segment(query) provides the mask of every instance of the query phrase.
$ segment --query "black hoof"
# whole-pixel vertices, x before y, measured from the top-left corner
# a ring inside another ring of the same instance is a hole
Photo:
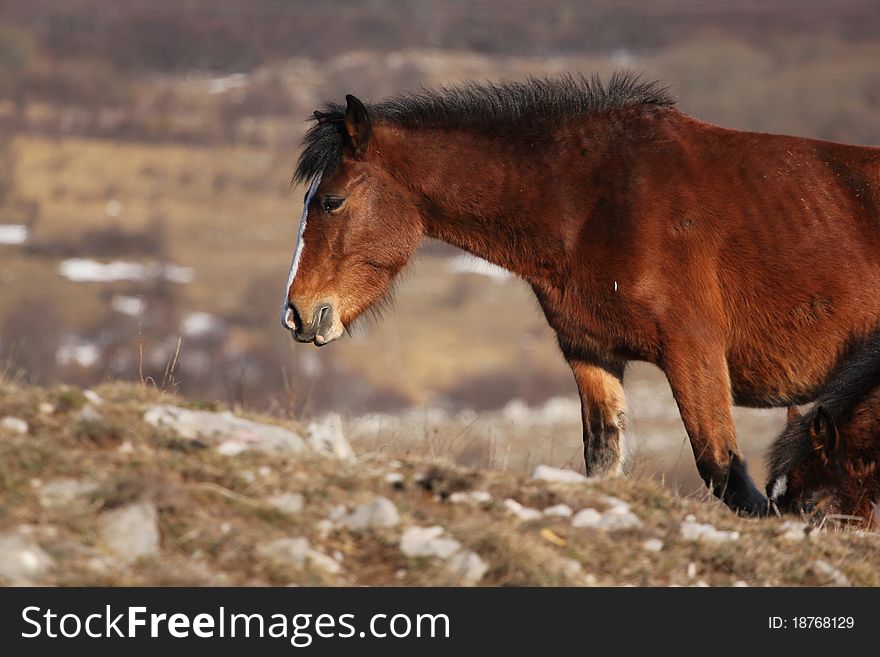
[[[767,499],[755,485],[747,469],[745,462],[733,455],[724,485],[715,487],[715,494],[722,499],[727,506],[742,515],[752,517],[763,517],[769,515],[769,504]]]

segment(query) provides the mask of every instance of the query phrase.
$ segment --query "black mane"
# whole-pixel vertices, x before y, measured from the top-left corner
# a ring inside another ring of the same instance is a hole
[[[402,95],[367,107],[368,115],[373,122],[394,124],[407,127],[470,129],[488,134],[511,133],[516,129],[531,128],[591,114],[603,113],[616,109],[635,106],[669,106],[675,104],[667,89],[658,82],[644,82],[636,75],[628,73],[614,73],[606,85],[598,76],[567,75],[551,79],[530,78],[522,82],[509,81],[480,84],[472,82]],[[342,142],[339,127],[344,115],[344,106],[334,103],[324,105],[324,119],[311,127],[305,135],[304,148],[297,165],[294,180],[300,182],[307,181],[317,174],[333,171],[341,160]]]
[[[857,348],[853,348],[843,357],[811,410],[803,415],[798,423],[784,432],[770,447],[768,462],[769,472],[775,473],[787,471],[806,456],[810,448],[808,434],[806,429],[812,421],[818,408],[823,407],[838,426],[849,418],[857,406],[880,385],[880,330]]]

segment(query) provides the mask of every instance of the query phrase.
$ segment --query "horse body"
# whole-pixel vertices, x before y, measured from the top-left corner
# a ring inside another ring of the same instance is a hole
[[[678,111],[662,100],[623,103],[565,116],[457,125],[430,115],[417,122],[394,108],[377,106],[364,128],[353,114],[371,115],[355,98],[334,120],[339,127],[341,158],[323,178],[318,192],[346,198],[349,216],[359,208],[372,217],[372,225],[316,236],[325,256],[338,244],[333,272],[304,253],[304,268],[312,273],[289,288],[287,299],[293,309],[327,294],[326,279],[337,279],[336,290],[347,287],[338,264],[365,257],[345,252],[344,243],[380,241],[383,256],[359,274],[357,299],[337,314],[343,327],[388,289],[388,281],[404,266],[422,235],[441,239],[516,273],[531,285],[573,371],[582,401],[587,474],[600,475],[622,471],[619,442],[625,416],[622,382],[627,361],[637,359],[654,363],[667,374],[704,479],[734,508],[759,514],[766,502],[751,482],[736,444],[730,404],[773,406],[812,399],[845,348],[880,324],[880,149],[729,130],[702,123]]]

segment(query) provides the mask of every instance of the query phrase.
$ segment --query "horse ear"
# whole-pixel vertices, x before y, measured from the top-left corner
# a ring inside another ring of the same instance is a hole
[[[813,450],[817,451],[824,457],[827,462],[831,462],[836,458],[839,447],[839,434],[835,423],[832,417],[824,407],[818,406],[814,417],[809,429],[809,433]]]
[[[332,120],[333,114],[316,110],[313,114],[316,121],[320,124],[328,123]]]
[[[800,414],[797,406],[792,405],[787,408],[787,422],[791,423],[800,418]]]
[[[344,124],[349,143],[354,151],[356,157],[362,157],[366,150],[371,134],[371,127],[367,111],[363,103],[359,99],[349,93],[346,97],[347,105],[345,115]]]

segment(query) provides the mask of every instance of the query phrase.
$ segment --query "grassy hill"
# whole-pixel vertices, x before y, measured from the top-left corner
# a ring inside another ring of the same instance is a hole
[[[747,520],[736,517],[713,500],[685,499],[650,479],[563,483],[551,468],[547,480],[496,471],[463,468],[422,458],[389,459],[377,449],[366,454],[355,441],[353,458],[318,447],[327,426],[304,426],[251,416],[252,425],[212,405],[188,403],[147,386],[115,384],[86,391],[71,387],[45,389],[0,382],[0,580],[6,584],[89,585],[640,585],[880,585],[880,536],[826,523],[820,528],[803,526],[794,519]],[[194,412],[195,427],[220,426],[206,436],[145,420],[154,413],[178,413],[177,408]],[[261,439],[263,431],[285,438],[270,444]]]

